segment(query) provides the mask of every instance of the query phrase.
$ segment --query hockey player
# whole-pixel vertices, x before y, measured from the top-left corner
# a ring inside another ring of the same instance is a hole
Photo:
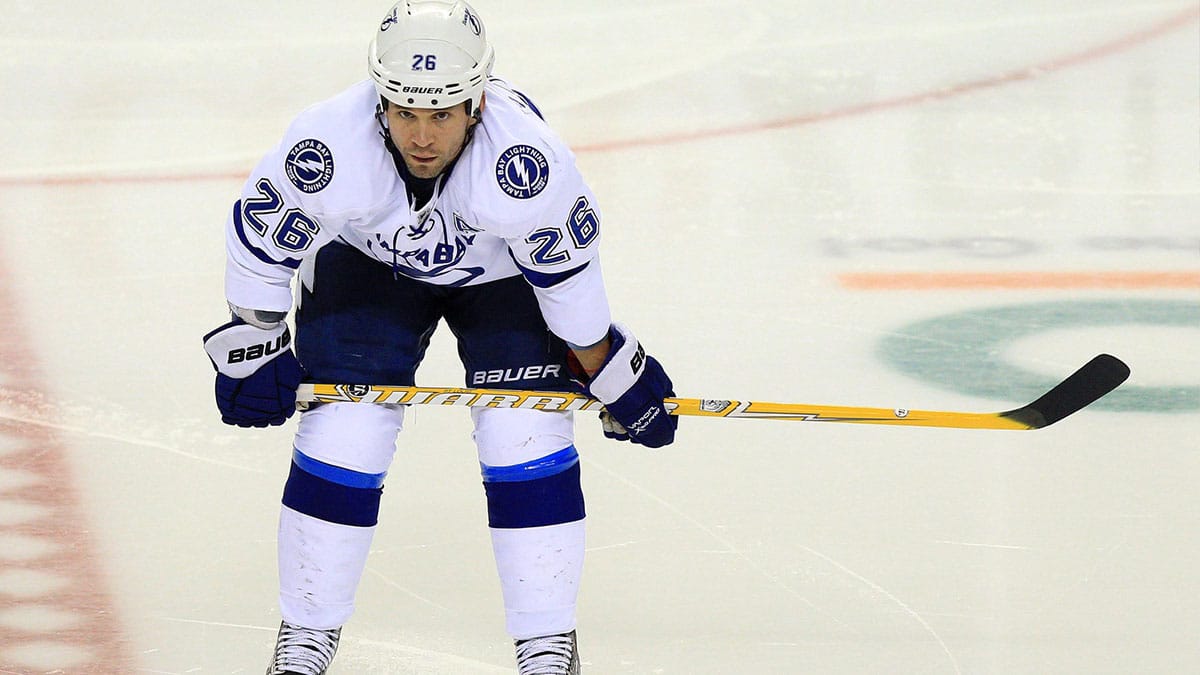
[[[605,404],[604,435],[656,447],[673,442],[676,422],[662,407],[672,382],[626,326],[612,322],[599,264],[600,212],[567,147],[548,126],[529,98],[491,75],[494,55],[479,15],[462,0],[401,0],[385,15],[369,48],[369,79],[299,114],[280,144],[255,167],[227,222],[226,293],[233,320],[205,335],[205,347],[216,368],[216,398],[224,422],[241,426],[280,425],[293,414],[299,381],[411,384],[437,323],[444,319],[456,338],[468,385],[550,390],[582,389]],[[290,473],[284,486],[278,540],[281,624],[269,673],[324,673],[334,656],[342,627],[350,615],[378,516],[382,488],[405,416],[402,406],[339,403],[313,406],[300,415]],[[520,673],[577,673],[576,599],[584,553],[584,506],[571,412],[477,408],[471,414],[506,616]],[[291,281],[298,273],[295,353],[286,322],[292,303]]]

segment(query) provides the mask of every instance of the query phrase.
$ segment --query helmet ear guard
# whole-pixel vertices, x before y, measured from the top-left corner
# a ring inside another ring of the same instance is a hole
[[[479,116],[484,88],[494,63],[494,50],[488,41],[483,22],[465,0],[399,0],[386,15],[368,49],[368,70],[381,97],[392,104],[417,108],[448,108],[469,100],[471,116]]]

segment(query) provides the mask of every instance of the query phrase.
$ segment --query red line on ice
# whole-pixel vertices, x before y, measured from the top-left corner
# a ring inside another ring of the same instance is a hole
[[[1055,72],[1090,63],[1151,41],[1192,23],[1200,16],[1200,8],[1190,7],[1145,28],[1136,30],[1082,51],[1007,72],[933,90],[859,104],[828,111],[735,126],[662,134],[652,137],[622,139],[581,144],[572,146],[575,153],[603,153],[637,148],[671,145],[735,135],[756,133],[838,120],[948,99],[1009,84],[1036,79]],[[40,176],[0,178],[0,188],[16,186],[40,186],[45,187],[102,184],[130,184],[211,181],[239,181],[244,179],[248,170],[187,173],[128,175],[106,174]]]
[[[0,508],[0,613],[6,620],[0,624],[0,672],[44,672],[126,674],[134,671],[89,526],[88,515],[79,500],[65,446],[50,426],[19,421],[44,413],[46,392],[41,387],[37,352],[25,333],[9,270],[0,259],[0,398],[0,480]]]

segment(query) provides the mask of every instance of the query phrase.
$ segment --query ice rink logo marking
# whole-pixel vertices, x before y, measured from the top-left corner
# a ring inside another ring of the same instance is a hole
[[[509,148],[502,153],[496,164],[496,176],[500,188],[511,197],[518,199],[529,199],[541,193],[548,183],[549,169],[548,162],[543,154],[532,146],[521,144]]]
[[[315,193],[326,187],[330,182],[334,174],[334,163],[331,151],[321,141],[314,139],[305,139],[296,144],[289,152],[285,161],[285,172],[291,183],[297,188],[306,193]]]
[[[901,373],[969,395],[995,399],[1021,400],[1035,397],[1053,385],[1056,380],[1024,365],[1036,361],[1036,356],[1020,353],[1018,342],[1050,331],[1104,328],[1116,331],[1130,327],[1164,327],[1192,332],[1200,328],[1200,303],[1184,300],[1116,298],[1112,299],[1047,301],[967,310],[921,320],[893,330],[877,346],[882,359]],[[1200,385],[1187,381],[1158,385],[1126,384],[1093,405],[1098,410],[1168,413],[1193,413],[1200,409]],[[1101,350],[1104,345],[1091,345],[1080,349]],[[947,345],[953,346],[952,358],[947,356]],[[1069,335],[1057,339],[1069,340]]]

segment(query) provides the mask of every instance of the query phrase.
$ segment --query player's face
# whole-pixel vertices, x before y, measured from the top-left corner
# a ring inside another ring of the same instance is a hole
[[[440,174],[459,154],[463,149],[468,131],[477,121],[468,114],[467,105],[461,104],[445,109],[426,109],[402,107],[389,103],[386,113],[390,135],[410,173],[419,178],[433,178]]]

